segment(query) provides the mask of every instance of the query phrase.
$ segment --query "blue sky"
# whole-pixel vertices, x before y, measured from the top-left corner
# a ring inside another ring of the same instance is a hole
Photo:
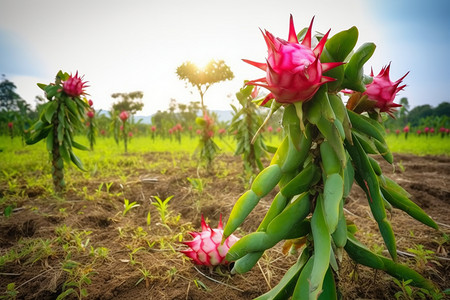
[[[202,64],[212,58],[224,59],[235,74],[235,80],[214,85],[206,94],[205,102],[211,109],[228,109],[243,81],[263,77],[261,71],[242,62],[242,58],[263,62],[268,52],[259,29],[265,29],[282,38],[288,37],[289,14],[293,14],[297,31],[306,26],[314,15],[315,19],[313,30],[324,32],[331,28],[331,35],[355,25],[360,33],[358,45],[369,41],[377,44],[376,52],[366,65],[368,75],[371,66],[377,74],[381,67],[391,62],[391,79],[395,80],[410,71],[404,82],[409,86],[398,97],[407,97],[412,106],[427,104],[435,106],[441,102],[450,100],[447,89],[450,84],[448,55],[450,47],[450,1],[444,0],[419,1],[415,0],[375,1],[347,0],[338,1],[330,0],[303,1],[293,0],[275,2],[267,0],[253,1],[232,0],[224,1],[201,0],[189,1],[181,0],[159,1],[80,0],[72,3],[53,0],[30,1],[24,0],[0,0],[0,72],[18,86],[17,92],[32,104],[36,95],[43,95],[36,82],[50,83],[59,69],[70,73],[78,70],[91,85],[88,89],[96,109],[109,109],[113,100],[110,95],[116,92],[144,91],[144,115],[167,109],[171,97],[182,103],[198,100],[196,91],[177,79],[175,72],[177,66],[188,59]]]

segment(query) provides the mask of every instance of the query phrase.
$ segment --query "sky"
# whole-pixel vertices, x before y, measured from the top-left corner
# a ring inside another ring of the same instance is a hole
[[[166,110],[171,98],[182,104],[200,100],[198,92],[176,76],[176,68],[187,60],[203,65],[211,59],[222,59],[229,65],[235,76],[233,80],[214,84],[205,95],[205,103],[209,109],[229,110],[231,103],[237,104],[234,94],[242,87],[244,81],[264,77],[262,71],[243,62],[242,58],[264,62],[268,53],[260,29],[267,30],[276,36],[287,39],[289,28],[289,14],[293,15],[297,32],[308,25],[315,15],[313,30],[323,33],[331,29],[331,35],[355,25],[359,30],[358,46],[366,42],[374,42],[377,46],[375,53],[366,65],[365,73],[369,75],[371,66],[376,74],[391,61],[391,80],[395,80],[410,72],[403,82],[408,85],[397,97],[407,97],[411,107],[427,104],[435,106],[444,101],[450,102],[450,97],[447,90],[450,85],[450,61],[448,57],[450,46],[450,1],[446,0],[353,0],[277,1],[229,0],[225,1],[205,0],[169,0],[165,1],[143,0],[90,0],[68,1],[44,0],[0,0],[0,73],[17,86],[16,92],[34,107],[36,95],[44,95],[35,83],[51,83],[59,70],[71,73],[79,72],[90,85],[87,89],[96,109],[109,110],[114,100],[110,94],[121,92],[144,91],[144,109],[137,115],[150,115],[159,110]]]

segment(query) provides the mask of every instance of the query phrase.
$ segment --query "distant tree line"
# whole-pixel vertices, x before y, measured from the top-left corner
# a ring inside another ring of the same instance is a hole
[[[410,108],[407,98],[401,98],[399,103],[402,105],[395,114],[396,119],[388,118],[385,122],[386,128],[391,130],[400,129],[408,126],[412,129],[416,128],[421,129],[426,127],[438,129],[442,127],[446,128],[450,128],[450,102],[443,102],[434,107],[428,104],[417,106],[411,109]]]

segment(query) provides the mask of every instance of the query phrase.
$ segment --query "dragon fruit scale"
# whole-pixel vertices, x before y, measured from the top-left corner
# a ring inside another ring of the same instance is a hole
[[[220,215],[219,223],[217,228],[213,229],[205,222],[203,215],[202,214],[201,222],[202,232],[192,232],[188,233],[194,238],[192,241],[183,242],[189,249],[179,251],[192,259],[195,264],[209,266],[226,265],[229,263],[225,259],[226,254],[230,248],[239,238],[231,234],[221,245],[223,234],[222,216]]]
[[[67,80],[63,82],[63,89],[66,94],[72,97],[78,97],[86,94],[84,88],[87,87],[86,82],[87,81],[83,82],[83,77],[79,77],[78,74],[78,70],[75,75],[75,76],[70,75],[70,76]]]
[[[263,105],[273,98],[279,103],[284,103],[303,102],[312,98],[322,84],[336,80],[335,79],[321,75],[327,71],[343,64],[342,62],[321,63],[319,59],[329,34],[329,30],[313,50],[311,48],[311,30],[313,23],[314,17],[303,40],[300,44],[295,31],[292,14],[291,17],[288,41],[275,37],[267,30],[262,32],[268,48],[268,57],[265,64],[244,59],[243,61],[252,65],[266,72],[266,77],[247,82],[248,85],[254,85],[263,87],[271,91],[260,105]]]
[[[385,67],[383,67],[378,75],[374,77],[373,70],[371,72],[371,77],[373,77],[372,83],[366,85],[366,90],[362,95],[367,95],[368,99],[375,101],[375,106],[380,109],[381,112],[386,112],[393,117],[393,113],[397,107],[401,107],[401,105],[394,103],[394,99],[397,93],[402,90],[406,85],[399,86],[402,81],[409,73],[409,72],[395,82],[391,82],[389,74],[390,70],[390,64]]]

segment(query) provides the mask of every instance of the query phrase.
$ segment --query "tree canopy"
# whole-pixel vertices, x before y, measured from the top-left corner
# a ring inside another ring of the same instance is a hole
[[[196,65],[189,61],[185,62],[177,68],[176,72],[180,80],[184,80],[190,83],[192,86],[197,88],[199,92],[201,97],[201,101],[202,109],[205,110],[203,99],[205,93],[209,88],[212,85],[219,82],[227,80],[231,80],[235,77],[229,66],[225,64],[224,60],[211,60],[204,68],[200,68]]]
[[[144,105],[142,101],[143,96],[143,92],[141,91],[133,91],[135,92],[125,93],[115,93],[110,96],[115,99],[117,98],[121,99],[112,105],[113,110],[118,112],[123,111],[127,111],[132,114],[134,114],[138,111],[141,111]]]
[[[19,110],[19,102],[24,102],[19,95],[15,92],[16,86],[13,82],[10,81],[5,78],[5,75],[2,75],[2,80],[0,83],[0,111],[4,110],[9,111],[15,111]]]

